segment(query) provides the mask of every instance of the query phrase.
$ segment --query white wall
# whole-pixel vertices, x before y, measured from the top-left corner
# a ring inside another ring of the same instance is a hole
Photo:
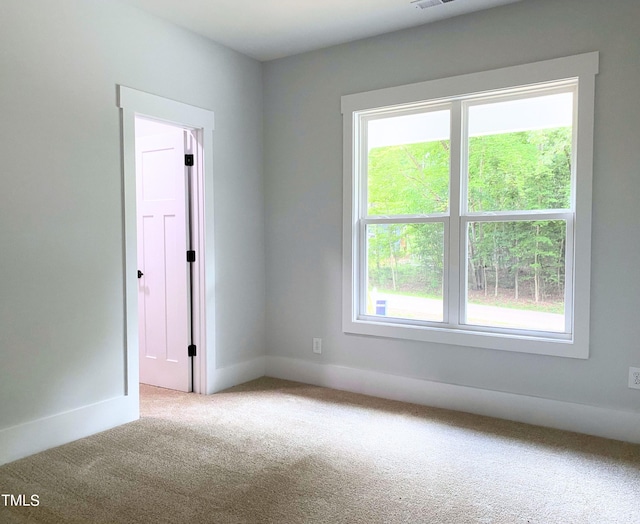
[[[122,179],[119,110],[116,105],[117,83],[215,111],[213,184],[215,195],[216,282],[207,282],[207,300],[216,302],[216,344],[218,369],[264,355],[264,264],[262,158],[262,94],[261,63],[115,1],[81,0],[2,0],[0,7],[0,210],[0,430],[124,395],[124,329]]]
[[[267,350],[272,363],[267,370],[288,377],[284,369],[312,369],[311,362],[371,371],[371,381],[379,373],[580,404],[640,414],[640,391],[627,389],[628,366],[640,366],[640,294],[638,225],[640,221],[640,105],[637,98],[640,81],[640,3],[636,0],[605,2],[598,0],[526,1],[425,26],[266,63],[264,69],[265,103],[265,167],[267,267]],[[590,359],[579,360],[343,334],[341,327],[342,125],[340,110],[341,95],[571,55],[600,50],[600,73],[597,79],[594,175],[591,334]],[[324,337],[323,355],[311,354],[311,337]],[[317,365],[307,379],[327,383]],[[640,417],[634,417],[636,439],[640,437]],[[304,360],[284,364],[282,358]]]

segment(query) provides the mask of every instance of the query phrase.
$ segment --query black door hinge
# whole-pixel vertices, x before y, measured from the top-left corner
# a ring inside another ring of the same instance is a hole
[[[196,253],[194,250],[190,250],[188,251],[187,252],[187,262],[195,262],[196,258]]]
[[[189,166],[189,167],[194,165],[194,155],[192,154],[185,154],[185,166]]]
[[[196,355],[196,345],[191,344],[191,345],[188,346],[188,357],[195,357]]]

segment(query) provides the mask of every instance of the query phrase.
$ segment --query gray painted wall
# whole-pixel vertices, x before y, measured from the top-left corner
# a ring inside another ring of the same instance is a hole
[[[263,64],[112,0],[3,0],[0,4],[0,250],[0,429],[121,395],[124,386],[123,253],[119,114],[115,102],[117,83],[216,111],[214,174],[216,237],[216,281],[207,283],[209,300],[216,300],[217,368],[235,364],[265,354],[286,356],[456,384],[636,411],[640,402],[639,393],[626,387],[628,365],[640,366],[640,280],[634,278],[640,254],[636,231],[640,216],[640,106],[636,96],[640,81],[638,24],[640,4],[635,0],[602,3],[598,0],[529,0],[473,15]],[[596,50],[602,54],[596,97],[591,359],[584,361],[347,335],[341,333],[342,137],[340,95]],[[324,337],[323,355],[311,354],[311,337]]]
[[[265,93],[265,186],[267,269],[267,350],[269,355],[299,358],[417,378],[637,412],[640,407],[640,392],[627,388],[628,366],[640,366],[640,281],[638,277],[640,205],[640,105],[637,98],[640,81],[640,3],[636,0],[604,2],[597,0],[528,0],[514,4],[425,26],[266,63],[263,77]],[[340,95],[600,50],[600,73],[597,77],[593,217],[591,357],[585,361],[343,334],[341,328],[342,129]],[[318,357],[311,352],[311,337],[324,337],[323,354]]]
[[[124,329],[122,183],[119,110],[116,105],[116,83],[215,111],[216,123],[214,138],[214,181],[215,194],[216,282],[207,282],[208,301],[216,300],[216,324],[217,368],[264,354],[264,274],[261,63],[119,3],[94,0],[1,0],[0,7],[0,212],[0,429],[122,395],[124,386]]]

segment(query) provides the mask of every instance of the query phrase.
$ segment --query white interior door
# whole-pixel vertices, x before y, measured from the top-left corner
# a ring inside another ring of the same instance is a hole
[[[140,382],[147,384],[183,391],[191,391],[191,364],[188,356],[189,336],[189,305],[187,249],[186,182],[184,160],[184,131],[176,127],[172,132],[160,135],[136,137],[137,218],[139,278],[138,282],[139,298],[139,309]]]

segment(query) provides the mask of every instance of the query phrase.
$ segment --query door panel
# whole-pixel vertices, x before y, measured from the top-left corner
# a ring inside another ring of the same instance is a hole
[[[186,182],[184,162],[184,139],[182,130],[176,129],[176,133],[136,138],[137,205],[138,231],[138,263],[143,275],[139,280],[140,381],[147,384],[184,391],[190,391],[190,363],[187,350],[189,344],[188,265],[186,261],[187,239],[186,200]]]

